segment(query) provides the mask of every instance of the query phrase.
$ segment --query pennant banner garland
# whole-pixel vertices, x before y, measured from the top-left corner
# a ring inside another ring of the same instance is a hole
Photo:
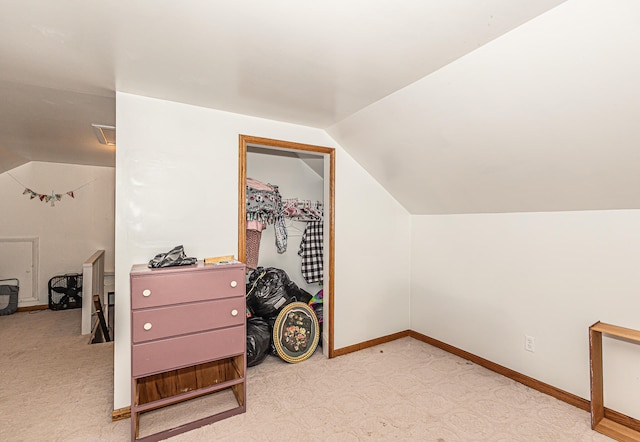
[[[64,193],[56,193],[53,191],[49,194],[43,194],[35,192],[21,183],[14,177],[10,174],[9,174],[17,183],[24,187],[23,195],[29,195],[30,199],[38,199],[43,202],[47,203],[51,203],[51,207],[55,206],[55,202],[60,201],[63,196],[70,196],[71,198],[75,198],[74,192],[96,180],[90,181],[75,189]]]
[[[51,206],[55,206],[55,202],[62,199],[63,194],[57,194],[52,191],[51,195],[46,195],[37,193],[31,190],[32,189],[25,188],[22,195],[27,194],[30,196],[30,200],[36,198],[46,203],[51,203]],[[75,198],[73,190],[65,193],[65,195]]]

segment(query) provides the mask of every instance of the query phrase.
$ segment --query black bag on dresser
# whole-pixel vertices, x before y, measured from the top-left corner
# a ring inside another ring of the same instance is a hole
[[[168,252],[155,255],[148,263],[148,268],[159,268],[176,266],[191,265],[197,263],[197,258],[193,257],[187,257],[182,245],[180,245],[175,247]]]

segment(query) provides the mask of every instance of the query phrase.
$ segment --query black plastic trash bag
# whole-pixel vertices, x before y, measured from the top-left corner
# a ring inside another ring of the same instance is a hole
[[[271,331],[271,336],[269,349],[269,353],[274,356],[279,357],[275,344],[273,340],[273,329],[275,325],[276,319],[277,321],[277,316],[275,316],[267,319],[266,320],[269,325],[269,327]]]
[[[14,313],[17,311],[18,303],[19,287],[19,283],[18,279],[2,279],[0,283],[7,282],[6,284],[0,284],[0,315],[9,315]],[[9,280],[13,284],[8,284]]]
[[[269,353],[271,342],[271,338],[272,334],[270,325],[266,320],[256,317],[247,318],[247,330],[246,334],[247,354],[247,366],[249,367],[257,365],[263,362],[266,357]]]
[[[149,261],[148,266],[150,268],[156,268],[187,265],[196,264],[197,258],[193,257],[186,257],[183,246],[180,245],[173,248],[173,249],[166,253],[157,254],[153,259]]]
[[[295,282],[291,281],[287,284],[286,289],[289,295],[299,302],[303,302],[307,305],[312,298],[312,296],[309,292],[299,287]]]
[[[250,275],[247,287],[247,294],[246,299],[247,305],[254,315],[265,319],[275,316],[286,305],[294,301],[294,297],[290,295],[287,289],[291,282],[287,274],[283,270],[271,267],[267,268],[259,267]]]

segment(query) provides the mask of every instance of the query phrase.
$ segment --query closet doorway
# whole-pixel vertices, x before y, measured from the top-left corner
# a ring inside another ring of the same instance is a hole
[[[323,251],[323,277],[322,286],[324,298],[323,309],[323,321],[322,348],[324,355],[330,358],[335,357],[334,340],[334,252],[335,226],[334,206],[335,188],[335,149],[326,147],[310,145],[244,135],[239,135],[239,159],[238,206],[239,210],[238,221],[238,259],[246,264],[246,225],[246,187],[248,160],[250,164],[250,171],[254,170],[254,163],[264,167],[267,163],[276,162],[280,159],[284,162],[291,160],[304,163],[309,169],[314,171],[322,187],[321,192],[324,211],[323,222],[324,226]],[[301,230],[292,225],[292,233],[288,241],[288,247],[297,250],[301,236],[297,232]],[[294,194],[300,189],[291,189],[279,188],[283,198],[306,197]],[[270,180],[272,184],[279,185],[278,176],[274,175]],[[297,276],[289,276],[295,281]],[[302,288],[306,288],[302,283]]]

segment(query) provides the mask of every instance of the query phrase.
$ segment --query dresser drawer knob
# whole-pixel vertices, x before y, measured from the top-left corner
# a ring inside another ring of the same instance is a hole
[[[230,285],[233,289],[234,288],[237,286],[237,282],[234,280],[235,281],[231,281]]]
[[[144,330],[148,331],[152,328],[152,324],[148,322],[149,323],[145,323],[143,327],[144,329]]]
[[[147,297],[151,295],[151,290],[147,289],[144,289],[142,293],[144,297]]]
[[[236,317],[238,314],[238,310],[234,309],[231,311],[231,315],[234,317]]]

